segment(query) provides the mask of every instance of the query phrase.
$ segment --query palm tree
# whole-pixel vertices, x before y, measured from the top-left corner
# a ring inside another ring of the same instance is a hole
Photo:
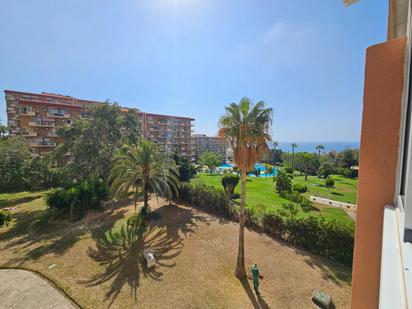
[[[274,141],[272,142],[273,146],[273,162],[275,166],[276,164],[276,149],[279,144],[279,142],[278,141]]]
[[[160,153],[155,144],[145,140],[140,140],[134,145],[124,145],[115,156],[109,179],[111,183],[110,189],[112,194],[116,196],[127,196],[131,190],[133,191],[135,210],[137,210],[137,198],[142,195],[144,199],[144,209],[148,211],[148,201],[149,193],[153,192],[157,195],[168,197],[170,199],[173,194],[177,192],[179,182],[178,178],[179,172],[174,160]]]
[[[319,144],[315,147],[317,151],[318,149],[318,154],[319,162],[320,164],[321,150],[324,150],[325,147],[321,144]]]
[[[291,166],[293,171],[294,169],[294,156],[295,152],[294,151],[296,147],[297,149],[298,145],[296,143],[292,143],[291,145],[292,149],[292,162]]]
[[[226,113],[220,118],[219,125],[219,136],[227,141],[233,149],[234,161],[236,165],[241,171],[241,204],[239,216],[239,239],[237,263],[235,273],[236,277],[245,279],[246,275],[244,257],[244,236],[245,214],[246,190],[246,177],[247,171],[252,170],[255,164],[268,149],[268,143],[271,139],[270,134],[270,129],[272,121],[272,108],[266,108],[266,104],[262,101],[260,101],[254,105],[248,98],[243,98],[238,104],[233,103],[225,108]]]

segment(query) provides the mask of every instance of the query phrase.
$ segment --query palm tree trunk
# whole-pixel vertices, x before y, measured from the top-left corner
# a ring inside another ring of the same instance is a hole
[[[148,208],[147,207],[149,206],[148,201],[148,186],[146,183],[144,186],[144,207]]]
[[[134,198],[134,204],[135,212],[137,212],[137,187],[135,187]]]
[[[294,147],[292,150],[292,162],[291,163],[292,171],[294,171]]]
[[[237,263],[235,272],[235,276],[240,279],[246,278],[245,264],[244,257],[244,237],[245,215],[246,192],[246,170],[242,168],[241,175],[242,186],[241,199],[241,206],[239,216],[239,237],[238,252]]]

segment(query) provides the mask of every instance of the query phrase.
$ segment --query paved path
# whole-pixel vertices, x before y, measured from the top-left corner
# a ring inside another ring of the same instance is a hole
[[[77,308],[64,296],[47,281],[36,274],[26,270],[10,269],[0,269],[0,308],[20,308],[24,309],[28,308],[45,309],[59,308],[60,309],[73,309]]]

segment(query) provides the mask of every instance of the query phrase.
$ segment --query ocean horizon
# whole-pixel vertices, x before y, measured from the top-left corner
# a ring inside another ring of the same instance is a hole
[[[359,142],[355,141],[348,141],[344,142],[295,142],[299,146],[295,150],[295,152],[317,152],[316,145],[321,144],[326,148],[321,151],[323,152],[336,151],[340,152],[346,149],[358,149],[360,144]],[[292,150],[291,144],[294,142],[279,142],[277,149],[280,149],[285,152],[291,152]]]

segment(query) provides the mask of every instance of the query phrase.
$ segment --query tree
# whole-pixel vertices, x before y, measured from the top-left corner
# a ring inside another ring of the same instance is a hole
[[[316,150],[318,150],[318,154],[319,162],[320,164],[321,152],[325,147],[321,144],[317,144],[319,145],[316,145]]]
[[[273,165],[276,165],[277,158],[276,157],[276,149],[279,144],[279,142],[278,141],[274,141],[272,142],[273,148],[272,157]]]
[[[274,181],[276,181],[275,187],[277,192],[280,193],[288,192],[288,193],[292,191],[292,185],[291,180],[288,176],[288,175],[283,172],[279,172],[279,173],[274,179]]]
[[[329,192],[330,195],[330,190],[333,186],[334,188],[335,182],[331,177],[329,177],[325,179],[325,184],[327,188],[328,186]]]
[[[139,120],[137,112],[134,110],[130,109],[125,113],[123,114],[122,131],[122,136],[124,143],[131,144],[136,144],[138,140],[139,136],[140,121]]]
[[[294,168],[294,162],[295,152],[295,148],[299,147],[298,146],[296,143],[292,143],[291,145],[292,149],[292,159],[291,166],[293,170]]]
[[[63,143],[54,149],[54,153],[57,161],[62,161],[60,165],[65,165],[65,161],[60,159],[65,157],[67,153],[71,153],[73,160],[68,169],[68,173],[67,178],[80,181],[95,181],[99,179],[107,180],[112,162],[112,158],[115,152],[121,147],[124,142],[133,142],[137,133],[132,127],[135,123],[133,112],[122,113],[118,105],[115,103],[106,102],[98,105],[90,109],[91,118],[82,119],[76,119],[70,128],[61,129],[57,131],[58,135],[64,139]]]
[[[234,192],[236,187],[238,183],[240,178],[238,175],[231,174],[227,174],[222,177],[221,183],[224,188],[225,192],[228,196],[230,199],[234,194]]]
[[[110,174],[109,181],[111,185],[110,192],[115,196],[126,197],[132,189],[134,198],[135,212],[137,209],[137,198],[142,195],[144,200],[144,205],[142,209],[142,213],[147,213],[148,209],[148,201],[149,193],[152,192],[158,195],[170,198],[177,193],[179,183],[178,176],[178,169],[173,159],[166,156],[159,151],[155,144],[149,141],[144,140],[140,140],[136,145],[125,145],[118,151],[114,157],[113,164]]]
[[[202,165],[204,165],[208,167],[210,174],[212,174],[214,169],[221,163],[221,159],[219,155],[219,154],[210,151],[206,151],[200,156],[199,160],[199,164]]]
[[[356,157],[357,156],[357,152],[355,150],[351,149],[346,149],[339,153],[338,160],[338,165],[343,168],[350,168],[350,167],[358,165],[358,161]]]
[[[9,129],[8,127],[0,123],[0,137],[1,139],[5,138],[6,133],[8,133]]]
[[[309,153],[305,152],[303,153],[304,165],[305,181],[307,181],[308,171],[308,167],[309,161],[311,157]]]
[[[26,180],[26,172],[31,160],[30,149],[28,141],[22,137],[9,137],[9,138],[0,140],[0,191],[9,191],[20,190],[26,188],[28,184]]]
[[[231,146],[233,150],[234,161],[241,171],[241,180],[242,185],[241,192],[241,204],[239,216],[239,241],[237,263],[235,274],[238,278],[246,278],[244,255],[244,236],[245,214],[246,192],[246,176],[247,172],[253,169],[255,163],[258,162],[263,154],[268,151],[268,142],[272,139],[269,134],[272,121],[272,109],[267,107],[263,101],[260,101],[254,105],[248,98],[242,98],[239,104],[233,103],[225,108],[226,113],[220,118],[219,125],[219,136],[226,140]]]
[[[325,179],[329,177],[329,175],[331,175],[333,171],[331,166],[329,164],[325,163],[322,163],[318,170],[318,177],[321,178],[325,178]]]
[[[180,154],[176,150],[174,154],[173,153],[173,158],[177,165],[179,170],[179,180],[183,182],[186,182],[193,178],[196,173],[195,167],[192,165],[187,157]]]

